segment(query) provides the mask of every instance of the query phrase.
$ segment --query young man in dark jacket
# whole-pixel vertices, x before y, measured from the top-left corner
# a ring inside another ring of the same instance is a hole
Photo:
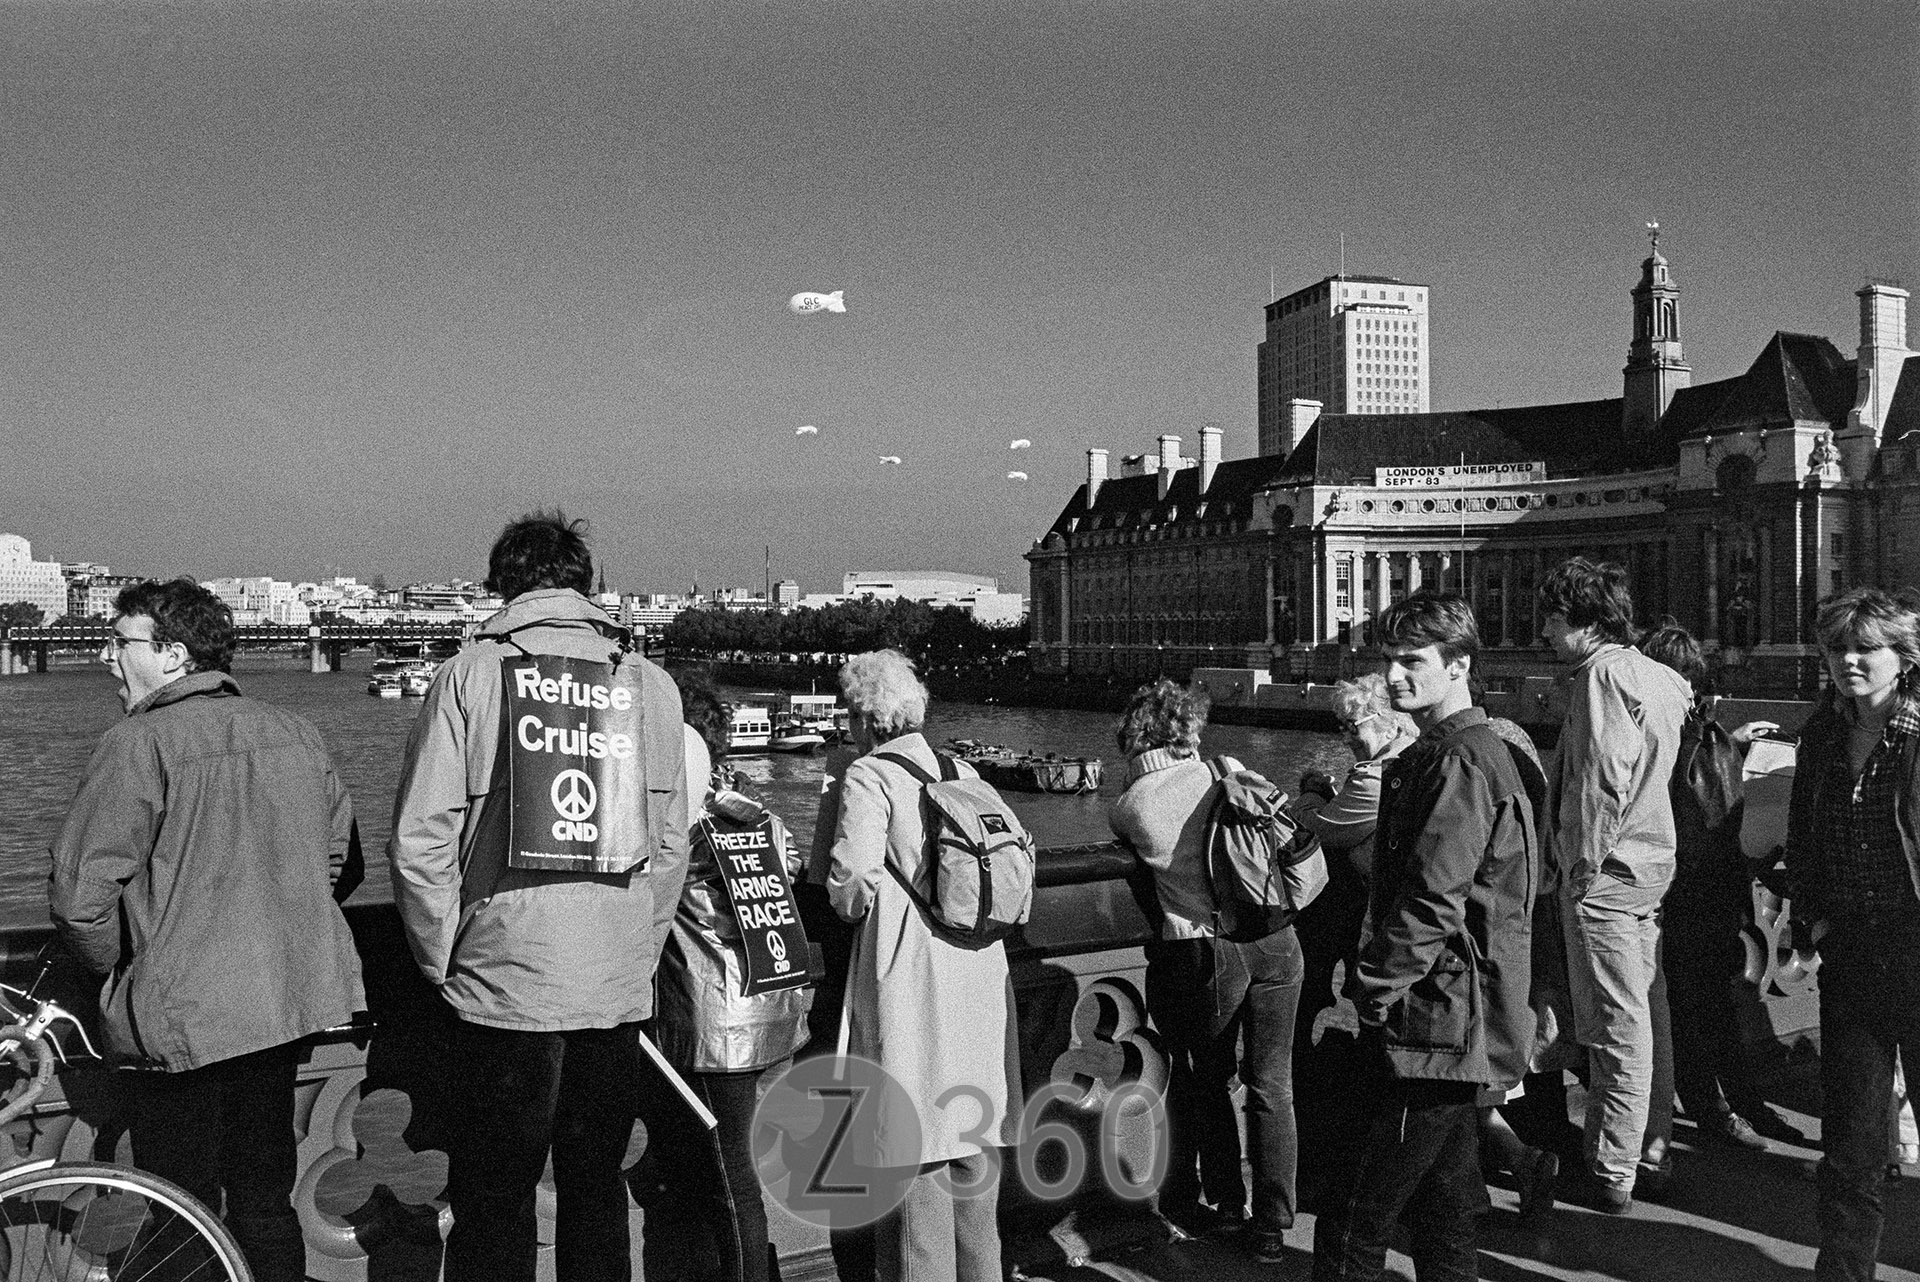
[[[1341,1173],[1332,1182],[1315,1223],[1315,1282],[1368,1282],[1381,1276],[1393,1226],[1404,1214],[1410,1223],[1414,1262],[1421,1282],[1456,1282],[1476,1278],[1476,1217],[1488,1206],[1478,1160],[1477,1099],[1483,1088],[1511,1086],[1523,1076],[1535,1026],[1529,999],[1532,906],[1539,856],[1531,804],[1510,752],[1471,700],[1468,678],[1479,642],[1468,602],[1452,594],[1420,593],[1388,609],[1379,622],[1392,707],[1411,715],[1422,734],[1384,772],[1371,890],[1358,961],[1345,989],[1358,1011],[1372,1080],[1359,1092],[1366,1110]]]
[[[117,598],[112,637],[99,656],[118,678],[126,718],[103,735],[53,850],[50,907],[59,935],[88,966],[109,976],[100,998],[109,1049],[154,1070],[119,1075],[129,1091],[134,1162],[186,1188],[226,1217],[257,1279],[293,1282],[306,1277],[303,1236],[290,1200],[297,1179],[294,1093],[300,1038],[346,1021],[365,1005],[357,953],[336,899],[343,899],[363,877],[351,806],[316,730],[303,719],[243,697],[228,672],[234,641],[231,611],[210,592],[187,579],[131,585]],[[156,1260],[167,1253],[160,1242],[145,1248]]]

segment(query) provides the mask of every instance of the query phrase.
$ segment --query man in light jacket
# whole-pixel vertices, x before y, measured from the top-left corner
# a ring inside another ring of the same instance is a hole
[[[53,849],[50,908],[59,935],[90,968],[107,976],[100,998],[109,1049],[152,1070],[118,1075],[130,1094],[132,1155],[139,1166],[178,1183],[215,1210],[221,1208],[255,1275],[264,1282],[297,1282],[305,1277],[304,1239],[290,1200],[297,1179],[294,1093],[300,1038],[346,1022],[365,1005],[358,955],[336,899],[344,899],[364,875],[350,803],[316,730],[298,717],[244,697],[228,673],[235,639],[230,609],[190,579],[129,585],[116,599],[113,635],[99,656],[118,679],[126,718],[104,734]]]
[[[1634,650],[1633,605],[1623,568],[1574,557],[1551,572],[1537,589],[1545,636],[1559,658],[1571,666],[1568,716],[1560,736],[1550,804],[1577,1038],[1589,1050],[1590,1075],[1584,1149],[1592,1182],[1586,1192],[1596,1209],[1615,1214],[1629,1211],[1653,1093],[1654,1028],[1649,995],[1655,978],[1660,906],[1675,870],[1676,834],[1669,789],[1692,692],[1678,673]]]
[[[627,1193],[619,1174],[637,1112],[638,1024],[652,1013],[653,976],[685,880],[689,807],[679,693],[662,670],[630,649],[630,636],[586,598],[594,574],[581,523],[541,512],[510,524],[492,547],[488,585],[508,602],[437,675],[415,723],[399,785],[389,857],[394,894],[416,961],[456,1015],[458,1130],[450,1152],[448,1195],[455,1219],[444,1262],[448,1282],[493,1279],[532,1282],[536,1259],[535,1192],[551,1151],[557,1196],[555,1273],[570,1280],[625,1282],[631,1275]]]

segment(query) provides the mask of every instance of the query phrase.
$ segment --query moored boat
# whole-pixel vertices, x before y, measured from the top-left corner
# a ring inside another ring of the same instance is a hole
[[[367,688],[367,694],[384,699],[400,699],[404,692],[403,679],[398,672],[374,672],[370,676]]]
[[[409,663],[400,674],[403,694],[412,697],[424,697],[430,687],[438,665],[430,661],[423,660]]]
[[[814,726],[788,713],[774,722],[768,744],[769,749],[776,752],[809,752],[827,742],[826,735]]]
[[[1083,793],[1096,791],[1101,783],[1103,765],[1100,758],[1071,757],[1050,753],[1033,753],[967,739],[955,739],[948,742],[947,751],[973,767],[983,779],[997,787],[1021,791],[1060,793]]]
[[[733,755],[764,752],[769,749],[773,729],[768,709],[755,706],[739,706],[732,709],[729,732],[729,753]]]

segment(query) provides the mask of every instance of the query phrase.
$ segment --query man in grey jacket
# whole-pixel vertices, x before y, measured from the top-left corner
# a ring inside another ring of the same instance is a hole
[[[389,856],[395,897],[416,961],[456,1016],[458,1132],[450,1151],[448,1197],[456,1219],[446,1247],[446,1278],[533,1282],[536,1257],[535,1192],[551,1151],[557,1197],[555,1274],[572,1282],[631,1277],[627,1192],[619,1174],[637,1112],[638,1024],[652,1014],[654,972],[681,893],[687,865],[689,804],[679,695],[664,671],[631,650],[631,637],[586,598],[594,572],[580,522],[542,512],[509,524],[490,552],[489,586],[508,601],[461,653],[441,666],[417,718],[399,784]]]
[[[104,734],[53,849],[50,907],[59,935],[89,967],[108,976],[100,998],[109,1049],[152,1070],[118,1075],[130,1094],[132,1155],[139,1165],[181,1185],[217,1211],[221,1205],[257,1279],[294,1282],[305,1277],[304,1239],[290,1200],[296,1177],[294,1094],[299,1038],[348,1021],[365,1004],[357,953],[336,899],[344,899],[363,876],[350,803],[316,730],[300,718],[241,696],[227,669],[235,646],[231,613],[211,592],[186,579],[135,584],[121,591],[102,660],[117,677],[127,717]],[[175,1242],[145,1247],[149,1259],[166,1256]]]
[[[1675,871],[1676,836],[1669,789],[1692,692],[1678,673],[1630,648],[1635,636],[1632,604],[1623,568],[1574,557],[1551,572],[1537,589],[1546,638],[1562,661],[1571,665],[1568,716],[1561,732],[1549,806],[1558,870],[1576,1036],[1588,1048],[1590,1072],[1584,1142],[1595,1208],[1617,1214],[1629,1210],[1653,1092],[1654,1029],[1650,995],[1656,972],[1660,905]]]

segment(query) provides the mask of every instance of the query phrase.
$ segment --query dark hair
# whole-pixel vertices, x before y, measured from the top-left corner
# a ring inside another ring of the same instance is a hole
[[[1470,604],[1458,594],[1422,590],[1392,605],[1378,617],[1376,631],[1382,648],[1420,648],[1437,644],[1442,659],[1449,662],[1463,657],[1475,659],[1480,645],[1477,626]]]
[[[695,731],[707,747],[711,761],[717,763],[725,757],[729,747],[730,716],[708,673],[695,669],[684,669],[674,673],[673,678],[681,696],[684,723]]]
[[[168,581],[146,580],[126,587],[116,595],[115,610],[120,616],[144,616],[152,619],[154,639],[161,643],[180,643],[186,648],[192,672],[229,671],[235,646],[232,610],[211,591],[184,577]]]
[[[542,589],[571,589],[586,596],[593,586],[593,565],[585,537],[588,523],[583,519],[569,520],[559,509],[531,513],[507,525],[491,547],[486,587],[509,601],[525,593]]]
[[[1696,693],[1704,693],[1707,676],[1707,666],[1702,648],[1690,632],[1670,618],[1643,638],[1639,647],[1644,654],[1679,673],[1693,686]]]
[[[1138,688],[1129,701],[1116,727],[1116,740],[1121,751],[1129,756],[1154,748],[1182,748],[1197,752],[1201,731],[1205,728],[1211,700],[1204,688],[1183,686],[1163,677],[1152,684]]]
[[[1579,556],[1566,560],[1546,575],[1538,587],[1537,598],[1542,615],[1561,613],[1573,629],[1592,626],[1600,639],[1622,645],[1633,645],[1636,635],[1626,569],[1615,563],[1597,563]]]

